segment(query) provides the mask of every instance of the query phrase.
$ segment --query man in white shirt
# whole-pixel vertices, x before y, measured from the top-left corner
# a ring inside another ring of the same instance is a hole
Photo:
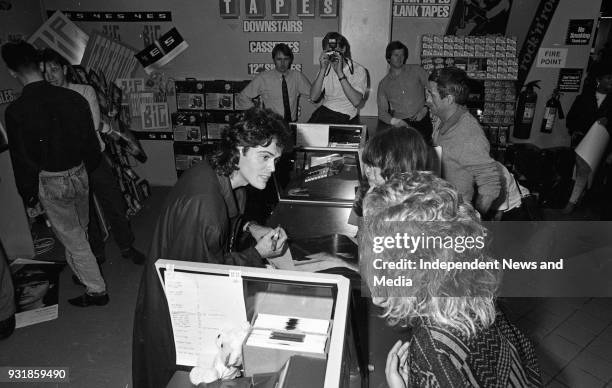
[[[365,68],[351,59],[350,46],[348,40],[337,32],[328,32],[322,40],[323,51],[319,57],[320,69],[310,91],[310,96],[313,101],[317,101],[322,97],[322,104],[312,115],[309,122],[314,123],[359,124],[359,109],[363,101],[367,87],[367,72]]]
[[[303,73],[299,71],[291,69],[294,56],[290,47],[284,43],[279,43],[272,49],[272,57],[274,62],[275,68],[259,74],[244,88],[238,96],[238,100],[237,105],[239,109],[247,109],[254,106],[253,99],[260,97],[263,106],[283,116],[286,122],[292,122],[297,120],[298,116],[299,97],[302,96],[309,98],[311,83]]]

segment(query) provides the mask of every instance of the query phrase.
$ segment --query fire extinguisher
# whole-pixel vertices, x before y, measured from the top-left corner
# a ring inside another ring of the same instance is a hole
[[[528,139],[530,136],[531,129],[534,118],[535,111],[537,100],[537,95],[534,88],[540,89],[538,83],[541,80],[535,80],[528,83],[524,86],[524,90],[521,91],[518,97],[516,113],[515,118],[514,137],[521,139]]]
[[[558,89],[554,89],[552,95],[546,104],[543,118],[541,126],[541,132],[546,133],[551,133],[556,119],[557,113],[560,119],[564,119],[564,114],[559,100],[560,96],[560,93]]]

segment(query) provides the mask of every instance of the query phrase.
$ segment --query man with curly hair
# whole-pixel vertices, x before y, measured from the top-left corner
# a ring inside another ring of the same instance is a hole
[[[161,210],[151,241],[151,245],[137,300],[134,326],[132,371],[134,388],[165,387],[176,369],[175,349],[172,328],[166,299],[155,270],[154,264],[159,258],[241,266],[264,267],[263,259],[280,255],[287,237],[282,228],[271,229],[251,222],[243,223],[241,219],[246,199],[244,188],[248,185],[263,190],[275,169],[275,165],[289,139],[288,128],[282,117],[268,109],[252,108],[244,113],[243,117],[225,130],[218,151],[211,156],[209,161],[203,161],[185,172],[168,196]],[[237,236],[241,232],[249,232],[256,242],[255,246],[242,251],[236,251]]]

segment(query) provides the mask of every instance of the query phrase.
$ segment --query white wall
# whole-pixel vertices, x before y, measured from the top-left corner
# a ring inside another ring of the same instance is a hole
[[[368,70],[370,77],[370,95],[365,105],[360,112],[360,116],[377,116],[376,92],[379,83],[387,72],[387,63],[385,59],[385,47],[389,43],[391,34],[391,0],[344,0],[341,4],[341,10],[340,33],[347,38],[351,46],[351,53],[354,60],[362,65]]]
[[[565,42],[569,19],[593,19],[595,27],[601,5],[601,0],[578,1],[570,0],[561,0],[555,12],[549,27],[540,47],[545,48],[569,48],[565,68],[579,68],[586,69],[593,37],[588,45],[566,45]],[[538,98],[530,139],[522,140],[512,137],[512,141],[517,143],[522,142],[532,143],[542,148],[561,146],[569,146],[570,140],[567,130],[565,121],[557,118],[552,133],[548,134],[540,132],[545,105],[557,84],[560,69],[539,67],[534,63],[525,81],[541,80],[540,85],[541,89],[537,90]],[[568,112],[578,93],[565,93],[560,99],[564,113]],[[528,17],[523,13],[522,19],[529,19],[527,29],[533,16]],[[515,32],[510,30],[511,24],[507,33],[512,34]],[[586,75],[583,70],[583,82]]]

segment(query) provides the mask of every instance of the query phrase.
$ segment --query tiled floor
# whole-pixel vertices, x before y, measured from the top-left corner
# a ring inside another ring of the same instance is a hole
[[[504,300],[511,318],[524,332],[530,336],[536,345],[544,382],[547,387],[600,387],[612,385],[612,298],[537,298],[523,299],[516,298]]]

